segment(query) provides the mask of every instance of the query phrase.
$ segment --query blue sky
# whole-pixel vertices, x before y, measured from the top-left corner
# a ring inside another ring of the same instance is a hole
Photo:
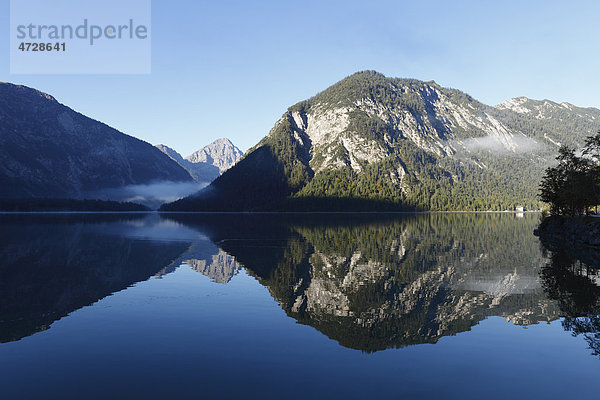
[[[600,22],[600,2],[594,1],[368,1],[222,1],[152,0],[152,74],[145,75],[10,75],[8,34],[0,43],[0,80],[31,86],[51,94],[63,103],[76,110],[153,144],[163,143],[186,155],[219,137],[227,137],[245,151],[263,137],[288,106],[311,96],[346,76],[360,70],[373,69],[390,76],[434,80],[443,86],[457,88],[490,105],[518,96],[569,102],[577,105],[600,107]],[[9,0],[1,0],[0,25],[8,32]]]

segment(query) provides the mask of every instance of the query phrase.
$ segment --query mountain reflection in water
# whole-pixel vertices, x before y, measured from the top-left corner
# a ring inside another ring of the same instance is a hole
[[[169,215],[171,219],[203,232],[224,251],[231,255],[265,286],[289,316],[301,323],[312,326],[344,346],[369,352],[420,343],[434,343],[441,337],[463,332],[489,316],[500,316],[521,326],[554,320],[561,315],[556,303],[548,299],[539,283],[538,274],[544,264],[536,238],[530,234],[538,217],[517,220],[496,214],[345,215],[332,216],[315,215],[259,216],[209,216]]]
[[[2,216],[0,230],[0,342],[14,341],[46,329],[56,320],[138,282],[171,273],[183,264],[221,284],[227,283],[243,268],[265,286],[289,317],[315,328],[343,346],[368,352],[422,343],[435,343],[442,337],[464,332],[490,316],[498,316],[517,325],[526,325],[552,321],[565,316],[562,326],[576,334],[584,334],[594,352],[600,349],[598,309],[599,290],[594,269],[586,264],[585,268],[561,253],[550,251],[545,258],[537,239],[531,233],[538,221],[538,215],[473,214],[361,215],[345,214],[329,215],[167,214],[140,215]]]

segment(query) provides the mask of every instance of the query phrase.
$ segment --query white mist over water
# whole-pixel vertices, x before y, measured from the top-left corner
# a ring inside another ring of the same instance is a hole
[[[105,189],[85,194],[84,198],[91,198],[103,200],[108,200],[124,202],[133,202],[142,204],[154,209],[156,209],[162,204],[174,201],[190,195],[197,192],[207,186],[209,182],[183,182],[161,181],[148,184],[129,185],[122,187]]]

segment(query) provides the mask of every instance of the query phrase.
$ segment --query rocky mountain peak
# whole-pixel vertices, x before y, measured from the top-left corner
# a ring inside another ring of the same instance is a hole
[[[188,161],[192,163],[207,163],[218,167],[221,173],[233,166],[242,157],[243,152],[238,148],[227,138],[220,138],[185,158]]]

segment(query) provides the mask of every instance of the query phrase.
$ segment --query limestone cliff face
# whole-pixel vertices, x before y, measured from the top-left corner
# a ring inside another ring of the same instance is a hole
[[[533,157],[545,154],[544,150],[555,148],[560,140],[568,136],[558,128],[567,123],[562,117],[569,116],[586,122],[585,131],[578,134],[580,142],[587,134],[594,133],[592,125],[600,123],[600,110],[592,108],[579,108],[566,103],[558,104],[548,101],[536,101],[522,97],[511,100],[494,107],[488,106],[457,90],[444,88],[433,82],[424,82],[407,79],[392,79],[376,73],[364,72],[352,76],[308,100],[290,108],[275,125],[275,129],[286,120],[290,122],[293,129],[292,135],[300,146],[306,147],[311,155],[310,166],[316,172],[327,169],[348,166],[360,171],[366,164],[375,163],[395,153],[394,144],[405,138],[414,146],[440,157],[462,155],[482,168],[489,168],[477,161],[490,153],[529,154]],[[531,119],[540,120],[556,119],[555,126],[546,126],[544,135],[526,127],[521,122]],[[378,132],[376,125],[362,129],[356,123],[359,117],[381,122],[384,129]],[[358,88],[351,85],[367,85]]]
[[[534,146],[538,143],[519,130],[512,129],[494,117],[485,105],[467,97],[458,100],[452,96],[454,92],[442,88],[436,84],[424,82],[419,86],[390,83],[390,89],[406,97],[414,96],[424,103],[427,115],[419,115],[409,107],[400,107],[396,104],[387,104],[367,97],[356,99],[352,105],[341,107],[320,101],[318,95],[308,110],[289,110],[282,118],[290,121],[294,129],[294,137],[301,146],[309,147],[311,158],[310,165],[315,172],[348,166],[358,171],[362,170],[365,164],[375,163],[389,157],[394,143],[401,139],[407,139],[412,145],[441,157],[452,156],[461,151],[472,153],[479,148],[516,153],[521,152],[526,145]],[[366,135],[351,125],[357,114],[383,121],[386,126],[386,132],[379,136]]]
[[[211,143],[187,157],[186,160],[192,163],[205,163],[218,167],[221,174],[237,163],[241,158],[243,154],[241,150],[234,145],[228,138],[221,138]]]

